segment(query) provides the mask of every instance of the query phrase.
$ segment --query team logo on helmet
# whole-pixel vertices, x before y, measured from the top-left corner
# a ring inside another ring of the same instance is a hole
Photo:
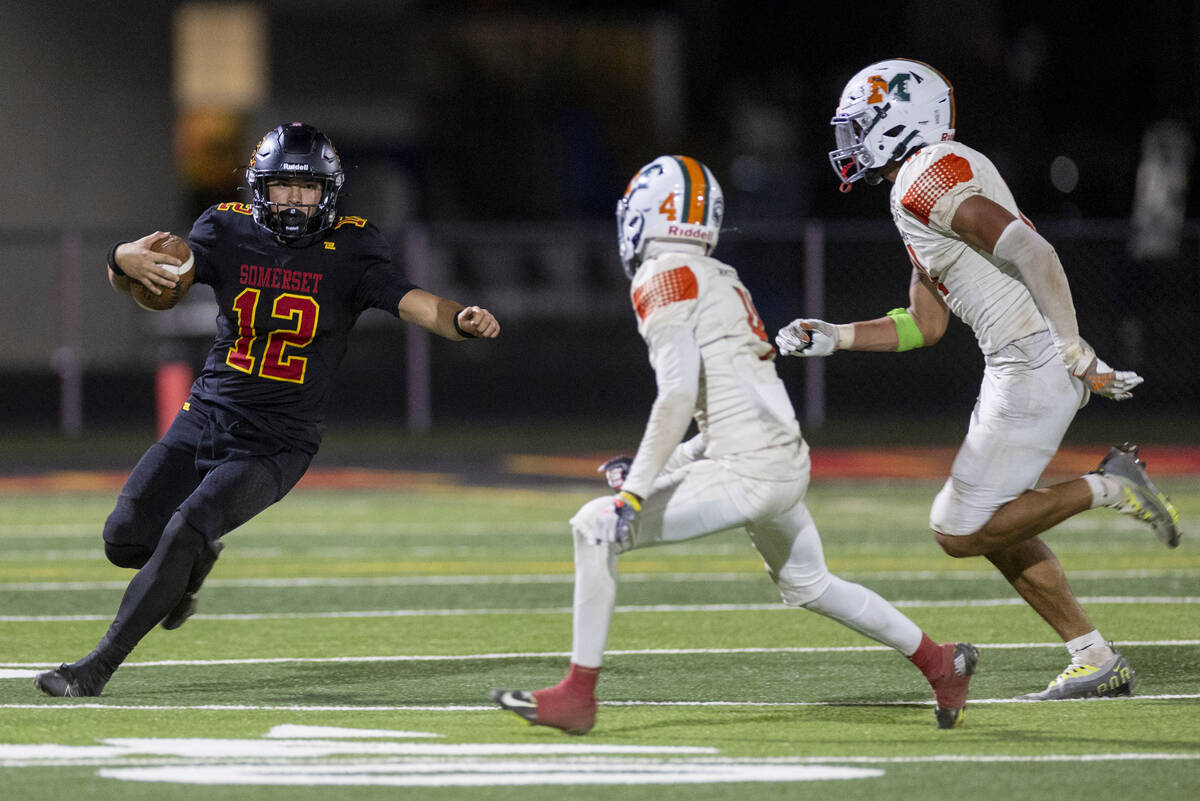
[[[708,167],[694,158],[686,156],[662,156],[641,168],[629,183],[624,195],[617,203],[617,216],[620,259],[627,274],[632,277],[643,257],[648,241],[677,241],[704,245],[706,254],[711,253],[717,242],[724,212],[723,191]]]
[[[952,86],[937,70],[919,61],[904,59],[893,59],[871,65],[850,79],[843,91],[835,114],[832,120],[837,148],[829,153],[830,162],[842,183],[842,190],[847,191],[854,182],[864,178],[870,183],[878,183],[886,167],[905,158],[921,146],[954,138],[954,103]]]
[[[911,77],[909,73],[899,73],[889,80],[885,80],[881,75],[873,75],[868,80],[868,84],[872,91],[867,102],[873,104],[882,102],[884,97],[892,94],[897,100],[907,102],[911,100],[907,87],[907,83]]]

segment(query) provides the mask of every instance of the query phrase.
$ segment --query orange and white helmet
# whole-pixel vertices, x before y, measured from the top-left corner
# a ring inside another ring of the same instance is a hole
[[[835,115],[832,120],[837,148],[829,153],[830,162],[842,183],[843,192],[851,185],[862,177],[872,184],[880,182],[882,167],[902,160],[918,147],[954,138],[955,108],[952,86],[938,71],[923,62],[906,59],[892,59],[872,64],[855,75],[843,89]]]
[[[616,209],[620,259],[627,275],[632,278],[642,260],[648,241],[675,241],[703,246],[705,255],[711,254],[717,243],[724,211],[723,193],[719,184],[707,166],[691,157],[675,155],[659,157],[641,168],[631,180]]]

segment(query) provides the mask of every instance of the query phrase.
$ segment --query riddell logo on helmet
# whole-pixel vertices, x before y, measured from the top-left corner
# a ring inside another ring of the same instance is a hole
[[[302,163],[286,163],[286,162],[281,165],[281,169],[287,171],[308,171],[310,168],[308,164]]]
[[[677,225],[670,225],[667,229],[667,235],[687,239],[695,239],[707,242],[713,241],[713,231],[707,231],[697,227],[681,227]]]

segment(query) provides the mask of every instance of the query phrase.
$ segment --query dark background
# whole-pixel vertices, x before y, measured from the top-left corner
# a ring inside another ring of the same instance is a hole
[[[1143,2],[1120,13],[1102,13],[1109,6],[1061,2],[908,2],[837,4],[731,2],[265,2],[267,95],[252,107],[199,112],[227,123],[222,134],[196,143],[183,135],[198,117],[173,94],[173,24],[183,4],[136,0],[112,8],[71,1],[44,8],[0,0],[6,30],[0,34],[0,135],[8,145],[9,200],[0,219],[0,261],[9,289],[0,300],[0,423],[10,433],[61,428],[63,364],[74,359],[83,384],[83,429],[153,425],[155,367],[166,358],[199,365],[209,337],[205,313],[148,315],[108,291],[101,266],[108,244],[158,228],[182,231],[208,202],[245,199],[238,171],[255,139],[278,123],[300,118],[322,127],[337,143],[349,173],[342,210],[377,221],[410,269],[415,232],[427,243],[423,286],[494,310],[505,332],[497,343],[431,343],[433,425],[442,429],[483,422],[642,420],[654,387],[628,307],[613,234],[612,206],[636,168],[663,152],[688,152],[712,166],[726,191],[728,217],[716,255],[738,267],[772,333],[806,307],[800,265],[814,224],[825,234],[825,316],[837,322],[876,316],[905,303],[909,264],[888,217],[886,189],[862,186],[843,196],[826,158],[833,141],[828,122],[846,79],[872,61],[900,56],[928,61],[954,83],[959,139],[989,155],[1005,175],[1022,209],[1055,244],[1069,273],[1084,334],[1112,364],[1140,371],[1149,381],[1130,404],[1092,403],[1080,422],[1194,432],[1197,413],[1198,192],[1191,161],[1183,169],[1185,218],[1177,253],[1147,260],[1131,251],[1137,177],[1147,130],[1171,120],[1193,141],[1200,126],[1200,2]],[[827,425],[904,437],[931,429],[961,435],[983,365],[968,329],[955,322],[938,348],[902,355],[844,354],[827,361]],[[366,317],[356,334],[330,414],[331,427],[404,426],[408,409],[406,330],[381,315]],[[781,361],[780,370],[803,414],[804,375],[800,360]],[[1056,186],[1050,168],[1057,158],[1073,163],[1078,180]],[[199,307],[210,294],[202,287],[188,301]]]

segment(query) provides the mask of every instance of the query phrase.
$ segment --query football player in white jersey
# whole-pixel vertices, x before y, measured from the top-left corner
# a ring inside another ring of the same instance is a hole
[[[1066,643],[1072,663],[1042,691],[1020,697],[1035,700],[1131,694],[1136,676],[1126,660],[1096,630],[1073,595],[1057,558],[1037,535],[1083,510],[1106,505],[1147,522],[1169,547],[1179,544],[1178,511],[1147,477],[1134,445],[1111,449],[1095,471],[1077,479],[1034,490],[1076,412],[1093,393],[1116,400],[1127,399],[1142,380],[1136,373],[1111,369],[1080,336],[1068,281],[1054,250],[1021,213],[1004,181],[986,156],[954,140],[955,112],[952,87],[938,71],[919,61],[896,59],[870,65],[848,81],[832,123],[838,148],[829,157],[845,192],[862,178],[869,184],[891,181],[891,213],[912,261],[909,304],[877,319],[837,325],[814,319],[795,319],[775,337],[783,355],[826,356],[837,350],[902,351],[935,344],[945,332],[951,311],[972,328],[985,359],[984,377],[967,435],[953,463],[951,475],[932,504],[930,525],[940,546],[953,557],[984,555]]]
[[[639,447],[626,473],[618,461],[608,475],[617,493],[590,501],[571,519],[576,567],[572,658],[567,677],[555,687],[534,691],[496,690],[491,695],[500,705],[533,723],[581,735],[593,727],[596,711],[595,687],[615,603],[618,555],[634,549],[685,541],[731,528],[744,527],[787,606],[808,608],[898,650],[918,667],[933,686],[937,726],[951,729],[960,723],[978,651],[968,643],[936,643],[914,623],[873,591],[832,575],[826,567],[819,533],[805,505],[810,466],[808,449],[773,361],[775,352],[749,294],[733,268],[709,256],[716,245],[723,215],[723,192],[708,168],[689,156],[662,156],[642,168],[632,179],[617,208],[621,260],[632,281],[631,300],[656,378],[657,392]],[[700,434],[682,442],[693,418]]]

